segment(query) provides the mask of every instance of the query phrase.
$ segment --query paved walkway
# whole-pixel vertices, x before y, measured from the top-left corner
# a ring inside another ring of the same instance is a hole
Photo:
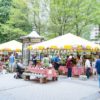
[[[86,81],[82,81],[77,78],[74,78],[70,80],[65,77],[67,76],[59,76],[59,77],[58,81],[54,82],[50,82],[46,84],[42,84],[32,81],[25,81],[22,79],[14,79],[12,74],[7,74],[5,75],[0,75],[0,100],[100,100],[100,94],[98,92],[98,82],[91,79]]]

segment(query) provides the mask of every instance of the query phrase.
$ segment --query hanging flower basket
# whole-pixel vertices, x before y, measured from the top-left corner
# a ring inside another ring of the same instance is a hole
[[[36,49],[41,50],[45,49],[44,46],[37,46],[39,47]]]
[[[65,45],[64,48],[65,49],[71,50],[72,49],[72,45]]]
[[[58,47],[53,45],[49,48],[54,49],[58,49]]]

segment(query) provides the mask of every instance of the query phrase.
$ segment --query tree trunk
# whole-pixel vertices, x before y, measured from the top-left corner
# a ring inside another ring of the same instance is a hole
[[[76,35],[79,36],[80,36],[78,24],[76,22]]]

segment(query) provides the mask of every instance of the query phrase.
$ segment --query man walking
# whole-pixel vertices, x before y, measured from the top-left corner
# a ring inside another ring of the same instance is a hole
[[[96,61],[95,67],[98,75],[99,85],[99,90],[100,88],[100,54],[98,58]],[[100,91],[99,92],[100,94]]]
[[[10,71],[13,72],[13,70],[15,58],[12,53],[11,56],[9,58],[9,63]]]

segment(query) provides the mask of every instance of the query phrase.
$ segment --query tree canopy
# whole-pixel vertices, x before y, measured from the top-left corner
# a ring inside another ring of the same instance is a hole
[[[32,28],[35,28],[37,32],[41,35],[43,35],[48,39],[61,35],[65,34],[69,32],[75,34],[79,36],[83,36],[88,37],[90,32],[90,27],[94,25],[98,25],[99,27],[99,32],[100,30],[100,1],[98,0],[0,0],[0,43],[10,40],[14,39],[18,40],[20,36],[27,34],[32,31]]]
[[[2,16],[0,16],[0,37],[1,35],[0,39],[0,43],[8,41],[13,39],[18,40],[20,36],[24,35],[32,31],[32,25],[29,21],[28,16],[28,8],[26,2],[23,0],[1,0],[0,2],[1,2],[0,4],[2,4],[0,7]]]

